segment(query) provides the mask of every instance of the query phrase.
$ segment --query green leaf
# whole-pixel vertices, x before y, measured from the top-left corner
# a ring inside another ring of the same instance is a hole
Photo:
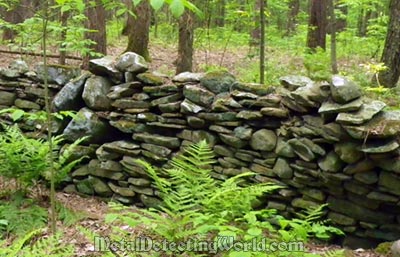
[[[150,0],[150,4],[155,11],[157,11],[161,9],[164,3],[164,0]]]
[[[184,12],[184,10],[185,8],[183,3],[182,0],[173,0],[170,5],[170,10],[171,12],[175,18],[179,18]]]
[[[132,0],[133,5],[136,6],[143,0]]]
[[[247,230],[247,233],[250,235],[254,236],[258,236],[262,234],[262,230],[259,228],[251,228]]]
[[[70,5],[62,5],[62,6],[60,10],[63,14],[64,13],[72,9]]]
[[[25,113],[25,111],[18,109],[16,109],[11,115],[11,117],[14,122],[18,120],[23,117],[23,116]]]
[[[234,251],[230,253],[229,252],[229,257],[250,257],[253,255],[249,252],[238,251]]]

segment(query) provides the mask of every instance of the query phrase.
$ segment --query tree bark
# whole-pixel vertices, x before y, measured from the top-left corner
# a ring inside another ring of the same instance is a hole
[[[142,56],[147,60],[150,60],[150,55],[148,50],[149,38],[150,27],[151,21],[151,7],[149,1],[141,1],[136,7],[132,5],[132,10],[136,17],[129,15],[127,22],[128,45],[125,52],[134,52]]]
[[[2,13],[4,17],[4,20],[12,24],[16,24],[24,22],[24,20],[33,16],[35,12],[36,5],[36,1],[22,0],[18,1],[20,2],[15,3],[11,10],[7,11],[3,9]],[[12,29],[7,28],[3,30],[3,37],[2,35],[3,40],[6,40],[13,41],[16,35],[16,32]]]
[[[224,27],[225,25],[225,0],[218,0],[217,4],[216,5],[216,16],[214,20],[215,25],[218,27]]]
[[[300,0],[291,0],[289,3],[289,10],[288,19],[285,36],[290,36],[294,33],[296,29],[297,17],[299,13],[300,9]]]
[[[327,13],[327,0],[311,0],[310,16],[309,21],[308,27],[307,42],[307,47],[313,52],[318,46],[325,50],[326,48],[326,35]]]
[[[331,45],[330,43],[331,50],[330,54],[331,60],[331,66],[333,75],[338,73],[337,59],[336,44],[336,23],[335,4],[335,0],[328,0],[329,2],[329,8],[328,6],[329,14],[329,20],[331,36]]]
[[[86,29],[93,30],[96,32],[89,32],[85,33],[85,38],[91,40],[96,43],[90,47],[92,51],[106,55],[107,51],[106,46],[107,46],[106,31],[106,12],[103,5],[101,0],[89,1],[91,0],[86,0],[86,5],[88,6],[86,10],[86,15],[88,18],[86,25]],[[88,53],[83,59],[83,67],[87,69],[89,61],[93,56]],[[91,5],[90,2],[94,2],[94,5]]]
[[[266,26],[265,12],[264,14],[266,3],[265,5],[265,0],[261,0],[260,3],[260,11],[259,9],[260,17],[260,64],[260,84],[264,84],[265,82],[265,24]]]
[[[260,44],[261,34],[260,22],[259,17],[255,16],[254,21],[254,27],[250,34],[251,35],[250,44],[251,45],[258,45]],[[257,10],[259,11],[262,5],[261,1],[264,1],[262,0],[256,0],[255,10]]]
[[[390,19],[389,21],[387,35],[381,61],[387,66],[386,70],[379,73],[379,80],[380,84],[386,87],[395,87],[399,79],[400,73],[400,16],[400,0],[390,0]]]
[[[67,24],[69,16],[69,12],[64,12],[60,14],[60,18],[62,29],[60,37],[61,41],[59,48],[59,56],[60,54],[59,60],[59,64],[61,65],[65,65],[66,57],[67,53],[66,52],[64,48],[63,50],[63,43],[66,39],[67,31]]]
[[[194,14],[188,10],[185,10],[184,14],[180,17],[179,22],[179,32],[178,53],[178,57],[176,61],[176,73],[178,74],[187,71],[192,71],[193,67],[193,57],[194,27]]]

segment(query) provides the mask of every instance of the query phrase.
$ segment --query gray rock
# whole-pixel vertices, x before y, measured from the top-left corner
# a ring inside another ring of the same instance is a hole
[[[94,159],[89,162],[88,169],[91,175],[98,177],[100,177],[118,181],[118,180],[122,180],[126,178],[126,176],[121,172],[117,172],[112,170],[108,170],[103,168],[101,168],[100,162],[97,160]]]
[[[316,202],[308,200],[306,200],[302,198],[296,198],[292,200],[291,205],[294,207],[304,209],[308,209],[312,207],[317,207],[319,204]]]
[[[200,113],[199,112],[198,117],[209,121],[219,122],[230,121],[235,121],[237,120],[236,116],[236,112],[224,112],[222,113]],[[223,125],[221,124],[216,124],[219,125]]]
[[[321,169],[322,170],[328,172],[337,172],[341,171],[344,166],[344,164],[338,155],[333,151],[332,151],[327,154],[327,155],[323,157],[318,160],[318,165]]]
[[[313,82],[310,78],[303,76],[291,75],[287,75],[289,76],[286,76],[279,78],[281,84],[286,88],[291,91],[293,91],[300,87],[303,87],[309,84],[313,83]]]
[[[187,72],[183,72],[179,74],[178,74],[172,78],[172,81],[181,83],[194,82],[200,82],[201,78],[204,76],[204,73],[197,73]]]
[[[76,67],[69,66],[55,65],[48,65],[47,68],[47,75],[48,83],[55,83],[59,85],[64,85],[72,79],[80,75],[80,69]],[[35,66],[36,70],[38,80],[44,81],[45,73],[44,64],[41,63]]]
[[[126,83],[113,86],[109,89],[109,94],[108,92],[107,97],[112,100],[113,100],[126,97],[133,97],[133,94],[142,88],[142,86],[140,82],[134,81],[136,82],[128,82]],[[137,95],[134,99],[135,100],[146,100],[150,97],[146,94],[142,93]]]
[[[265,107],[261,109],[261,114],[266,115],[264,116],[269,116],[281,118],[287,118],[289,113],[287,109],[283,108]]]
[[[152,144],[148,144],[145,143],[141,144],[141,146],[142,148],[151,152],[159,156],[164,157],[168,157],[170,155],[171,151],[171,150],[165,147]]]
[[[147,101],[139,101],[133,100],[130,98],[120,98],[111,103],[112,106],[116,108],[123,109],[146,109],[150,107],[150,103]]]
[[[290,144],[285,141],[284,140],[282,137],[278,137],[276,146],[275,153],[279,156],[290,158],[292,158],[296,157],[296,155],[293,149]]]
[[[292,140],[291,138],[288,142],[291,146],[296,154],[302,159],[305,161],[311,161],[315,159],[316,157],[314,153],[310,147],[302,141],[298,139],[294,138]]]
[[[164,82],[164,78],[154,73],[148,72],[144,72],[146,73],[142,73],[138,75],[137,74],[137,79],[142,82],[149,85],[158,86],[162,85]]]
[[[132,178],[132,177],[128,179],[129,184],[131,184],[135,186],[143,187],[147,187],[151,185],[151,181],[147,179],[141,178]]]
[[[274,173],[277,174],[278,177],[285,179],[289,179],[293,177],[293,171],[289,164],[287,160],[282,158],[278,158],[273,168]]]
[[[354,113],[339,113],[339,114],[336,119],[336,122],[343,124],[351,125],[356,124],[354,125],[359,125],[366,122],[370,120],[383,109],[386,105],[386,104],[380,101],[372,101],[368,103],[364,103],[358,111]]]
[[[204,107],[201,106],[194,103],[187,99],[185,99],[180,105],[182,114],[183,113],[198,113],[205,110]]]
[[[151,134],[143,133],[135,133],[132,138],[139,141],[143,142],[157,145],[166,147],[170,149],[175,149],[180,147],[180,140],[177,138],[173,137],[169,137]]]
[[[395,241],[391,247],[391,253],[393,257],[400,257],[400,240],[396,240],[398,241]]]
[[[311,188],[304,188],[299,190],[303,195],[311,198],[318,201],[324,201],[326,197],[326,194],[322,191],[317,189]]]
[[[349,112],[358,111],[361,107],[363,104],[363,98],[359,98],[345,104],[340,104],[330,100],[323,102],[321,106],[318,111],[319,113],[324,114],[331,114],[345,112]]]
[[[392,215],[376,211],[370,210],[359,205],[345,200],[335,198],[330,196],[327,201],[329,203],[328,208],[334,211],[362,221],[374,223],[379,224],[384,224],[391,223],[394,218]],[[351,208],[348,207],[351,206]]]
[[[355,126],[349,126],[343,125],[344,129],[355,139],[363,139],[367,137],[370,138],[386,138],[398,135],[400,132],[400,110],[394,110],[392,111],[383,111],[379,114],[374,117],[369,121],[363,125]]]
[[[15,59],[17,60],[14,60],[10,63],[8,68],[16,71],[21,74],[23,74],[29,71],[29,67],[25,61],[20,59]]]
[[[267,151],[271,151],[275,148],[277,141],[277,137],[274,131],[265,129],[263,129],[256,131],[252,136],[250,142],[250,146],[255,150]]]
[[[381,186],[389,192],[393,194],[398,195],[400,196],[400,186],[399,188],[400,182],[400,176],[389,172],[383,171],[381,171],[379,178],[379,180],[378,185]]]
[[[192,85],[186,85],[185,87],[184,85],[183,93],[186,98],[192,102],[199,105],[207,107],[211,106],[213,102],[215,95],[209,91],[205,89],[198,86]]]
[[[173,102],[176,102],[182,99],[182,95],[181,93],[177,93],[175,94],[166,96],[159,98],[156,99],[151,101],[150,105],[151,107],[160,105],[161,104],[165,104]]]
[[[362,94],[361,88],[360,86],[344,77],[338,75],[334,75],[333,77],[332,75],[331,91],[333,100],[338,103],[343,104],[350,102],[350,101],[360,97]]]
[[[16,101],[16,94],[13,92],[0,91],[0,105],[9,106],[15,105],[14,104],[15,99]]]
[[[354,175],[354,179],[360,182],[365,184],[370,185],[377,183],[379,179],[378,175],[376,171],[369,171],[367,172],[357,173]]]
[[[63,134],[68,141],[75,141],[85,136],[89,137],[84,141],[90,143],[101,143],[111,140],[115,134],[114,130],[107,122],[100,119],[94,112],[89,109],[85,107],[80,110],[77,114],[77,118],[71,121],[64,130]]]
[[[21,109],[32,110],[39,110],[41,109],[40,105],[34,102],[26,100],[20,99],[16,99],[14,103],[15,106]]]
[[[238,118],[248,120],[255,120],[260,119],[264,116],[258,111],[254,111],[242,110],[235,116]]]
[[[339,213],[333,212],[329,212],[328,217],[328,219],[332,220],[335,223],[339,225],[350,226],[354,225],[356,224],[356,220],[350,217]]]
[[[204,120],[194,116],[189,116],[188,115],[187,120],[188,125],[194,128],[203,128],[205,126],[205,122]]]
[[[232,146],[236,148],[241,148],[247,145],[248,143],[249,142],[240,139],[232,135],[220,134],[219,136],[222,141],[226,144]]]
[[[141,194],[140,197],[140,201],[148,208],[160,208],[160,207],[165,205],[161,200],[155,197],[148,196],[143,194]]]
[[[334,145],[334,149],[336,154],[340,157],[340,159],[347,163],[354,163],[360,160],[365,155],[360,151],[359,150],[359,146],[357,143],[351,142],[345,142],[341,143],[338,143]]]
[[[343,169],[343,172],[346,174],[353,174],[366,172],[370,171],[375,167],[375,163],[372,161],[368,159],[363,159],[355,163],[349,164]]]
[[[90,77],[90,73],[86,72],[80,76],[72,80],[65,85],[58,93],[53,100],[53,104],[56,111],[61,111],[68,110],[77,111],[84,106],[84,101],[83,103],[82,95],[84,87],[86,80]]]
[[[250,92],[250,93],[262,96],[267,95],[267,94],[272,92],[274,90],[271,88],[267,87],[264,85],[252,83],[242,83],[236,82],[232,85],[232,89],[235,89],[241,91]]]
[[[95,193],[93,187],[92,181],[88,178],[89,179],[78,180],[74,180],[74,183],[76,186],[77,191],[83,194],[88,195],[92,195]]]
[[[375,200],[387,203],[397,203],[399,199],[398,197],[391,195],[375,191],[374,191],[367,194],[367,198],[374,200]]]
[[[118,186],[111,182],[108,182],[107,184],[112,191],[122,196],[129,197],[133,197],[137,194],[134,191],[129,188],[123,187]]]
[[[108,197],[112,195],[113,193],[113,192],[107,184],[102,180],[98,178],[91,176],[90,175],[88,180],[93,187],[93,189],[98,195]]]
[[[163,104],[161,104],[157,107],[159,108],[161,112],[166,113],[172,113],[179,112],[180,108],[182,102],[178,101],[178,102]]]
[[[247,140],[251,139],[252,134],[253,130],[252,128],[244,127],[241,126],[234,129],[234,133],[236,137],[243,140]]]
[[[111,56],[104,56],[104,57],[97,59],[93,59],[89,61],[89,71],[94,74],[100,76],[109,76],[114,83],[118,83],[122,82],[124,77],[122,72],[119,71],[115,68],[114,63],[114,58]]]
[[[215,145],[213,149],[214,149],[214,151],[217,155],[229,157],[233,157],[234,156],[234,152],[227,147],[225,146],[219,145]]]
[[[107,96],[110,90],[112,83],[104,77],[94,76],[87,79],[85,83],[83,92],[82,97],[88,107],[93,110],[102,111],[107,111],[111,109],[111,100]]]
[[[234,76],[231,74],[227,72],[221,71],[212,71],[214,72],[209,72],[207,73],[201,78],[200,83],[201,85],[209,90],[214,93],[217,94],[224,92],[229,92],[231,88],[233,83],[236,81]]]
[[[361,151],[365,153],[385,153],[390,152],[395,150],[400,147],[399,146],[398,142],[395,140],[394,140],[387,142],[382,142],[380,139],[380,141],[372,143],[367,143],[367,144],[362,146]]]
[[[141,56],[133,52],[126,52],[121,55],[115,60],[115,68],[122,72],[129,72],[135,74],[141,73],[147,71],[148,67],[148,64],[145,59]]]

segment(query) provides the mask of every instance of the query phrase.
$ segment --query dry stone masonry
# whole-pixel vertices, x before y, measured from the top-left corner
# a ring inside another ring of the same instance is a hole
[[[79,148],[76,154],[90,156],[90,160],[72,172],[71,183],[64,190],[116,199],[125,204],[155,206],[159,204],[158,193],[143,168],[134,163],[137,158],[144,159],[156,166],[161,167],[186,145],[204,139],[212,146],[218,161],[213,168],[212,176],[220,180],[248,171],[257,174],[251,179],[254,183],[273,182],[286,187],[263,199],[265,207],[276,209],[289,216],[301,209],[329,202],[327,217],[348,234],[344,243],[356,246],[372,246],[375,242],[396,240],[400,238],[400,151],[399,144],[400,122],[400,110],[385,110],[385,103],[364,97],[359,86],[342,76],[333,76],[331,82],[314,82],[303,76],[288,76],[281,78],[282,86],[276,87],[239,83],[231,74],[224,72],[212,72],[207,74],[183,73],[172,78],[149,71],[144,59],[134,53],[126,53],[115,59],[107,57],[90,61],[90,73],[66,67],[51,66],[48,71],[54,110],[74,110],[78,112],[77,118],[71,121],[59,122],[54,129],[71,141],[87,135],[86,145]],[[16,61],[8,68],[0,71],[0,104],[2,108],[14,106],[26,110],[43,110],[44,89],[41,82],[45,73],[42,65],[38,65],[33,73],[24,62]],[[20,126],[27,131],[38,129],[26,122]],[[11,122],[3,115],[2,122]]]

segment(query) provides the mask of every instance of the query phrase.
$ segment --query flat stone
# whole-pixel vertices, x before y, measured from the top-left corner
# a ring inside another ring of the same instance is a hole
[[[390,152],[395,150],[400,147],[399,146],[398,142],[395,140],[390,141],[385,143],[386,142],[382,142],[382,140],[379,140],[379,141],[371,143],[367,143],[367,144],[362,146],[361,151],[365,153],[385,153]]]
[[[232,89],[235,90],[235,89],[241,91],[249,92],[254,94],[262,96],[266,95],[272,91],[272,88],[269,88],[264,85],[253,83],[242,83],[236,82],[232,85]]]
[[[370,120],[377,114],[385,107],[386,107],[386,104],[380,101],[375,100],[368,103],[364,103],[358,111],[354,113],[339,113],[339,114],[336,119],[336,122],[347,125],[359,125],[364,123]]]
[[[146,73],[141,73],[136,76],[138,80],[146,84],[155,86],[159,86],[163,84],[164,82],[164,81],[163,77],[157,75],[157,74],[149,72],[144,72]]]
[[[294,150],[295,153],[302,159],[306,161],[311,161],[315,159],[316,157],[314,153],[307,144],[306,144],[300,140],[295,138],[291,139],[288,142]]]
[[[102,168],[101,169],[100,162],[96,160],[91,160],[88,166],[89,171],[91,175],[98,177],[107,178],[109,179],[118,181],[119,180],[123,180],[126,176],[121,172],[116,172],[111,170],[107,170]]]
[[[114,192],[122,196],[129,197],[133,197],[137,194],[129,188],[123,187],[118,186],[111,182],[108,182],[107,184],[113,192]]]
[[[140,82],[134,81],[135,82],[130,82],[113,86],[111,87],[107,96],[109,99],[113,100],[126,97],[131,97],[135,100],[145,100],[149,98],[148,94],[142,93],[134,94],[137,92],[142,89],[142,85]]]
[[[275,153],[279,156],[290,158],[292,158],[296,157],[296,155],[292,146],[281,137],[278,137],[276,146]]]
[[[48,83],[55,83],[58,85],[62,86],[69,82],[72,79],[80,75],[80,70],[78,67],[63,65],[52,64],[48,64],[47,67],[47,77]],[[40,63],[35,66],[37,77],[40,81],[44,81],[45,74],[44,65],[43,63]]]
[[[229,121],[235,121],[237,120],[235,112],[223,112],[221,113],[200,113],[199,112],[198,117],[203,119],[206,120],[218,122]],[[217,123],[216,125],[218,125]]]
[[[244,111],[240,111],[236,116],[238,118],[248,120],[254,120],[262,118],[264,116],[260,113],[262,112],[254,111],[250,111],[242,110]]]
[[[360,182],[365,184],[370,185],[377,183],[379,179],[378,174],[376,171],[369,171],[367,172],[357,173],[354,175],[354,179]]]
[[[384,224],[391,223],[394,218],[392,215],[376,211],[373,211],[353,203],[346,200],[339,199],[329,196],[327,202],[329,203],[328,208],[334,211],[339,213],[344,214],[352,218],[363,221],[379,224]],[[351,206],[351,208],[348,207]]]
[[[195,114],[205,110],[205,108],[201,106],[194,103],[187,99],[185,99],[180,105],[181,112],[184,113],[188,114],[193,113]]]
[[[364,154],[360,151],[359,150],[359,144],[358,144],[354,142],[344,142],[342,143],[338,143],[334,145],[334,149],[335,153],[339,156],[341,160],[347,163],[354,163],[358,161],[364,157]]]
[[[205,122],[204,120],[194,116],[189,116],[188,115],[187,120],[188,125],[194,128],[203,128],[205,126]]]
[[[321,169],[322,170],[326,172],[333,172],[335,173],[341,171],[344,166],[344,164],[341,160],[339,156],[333,151],[332,151],[327,154],[327,155],[323,157],[318,160],[318,165]]]
[[[201,87],[193,85],[185,85],[183,89],[183,93],[186,98],[192,102],[199,105],[207,107],[211,106],[214,100],[215,94]]]
[[[343,169],[343,172],[346,174],[354,174],[366,172],[373,170],[375,166],[375,163],[372,161],[368,159],[363,159],[355,163],[349,164]]]
[[[224,92],[229,92],[232,87],[232,84],[236,81],[235,77],[231,74],[227,72],[223,71],[213,71],[205,74],[200,80],[200,85],[206,88],[212,92],[216,94],[218,94]]]
[[[56,110],[57,111],[70,110],[77,111],[83,107],[84,107],[84,103],[82,97],[84,87],[86,80],[90,77],[90,73],[86,72],[80,76],[72,80],[65,85],[56,95],[53,100],[53,104]]]
[[[252,136],[250,142],[250,146],[255,150],[267,151],[271,151],[274,150],[277,142],[277,137],[274,131],[265,129],[263,129],[256,131]]]
[[[220,134],[219,136],[222,141],[226,144],[232,146],[236,148],[241,148],[247,145],[249,143],[246,141],[242,140],[239,138],[232,135]]]
[[[387,202],[396,203],[399,201],[399,197],[398,197],[391,195],[375,191],[374,191],[367,194],[367,198],[374,200],[381,201],[387,203]]]
[[[330,100],[323,102],[321,106],[318,111],[318,113],[325,114],[331,114],[347,112],[351,112],[358,111],[361,107],[363,104],[363,98],[359,98],[357,99],[345,104],[340,104]]]
[[[283,108],[265,107],[261,109],[261,114],[266,115],[264,116],[269,116],[281,118],[287,118],[289,114],[288,110],[287,109],[282,107]]]
[[[328,217],[328,219],[332,220],[335,224],[347,226],[351,226],[356,224],[356,220],[352,218],[342,214],[334,212],[329,212]]]
[[[93,191],[94,189],[95,193],[101,196],[110,197],[113,193],[109,186],[102,180],[98,178],[91,176],[89,176],[89,182],[93,187]]]
[[[171,150],[165,147],[152,144],[148,144],[145,143],[141,144],[141,146],[142,148],[151,152],[162,157],[167,157],[171,154]]]
[[[309,209],[311,207],[318,207],[319,204],[316,202],[308,200],[306,200],[302,198],[296,198],[292,200],[291,205],[294,207],[304,209]]]
[[[180,91],[180,89],[177,85],[173,84],[167,84],[169,85],[155,86],[144,86],[143,88],[143,92],[150,94],[154,96],[163,96]]]
[[[145,109],[150,107],[150,103],[146,101],[138,101],[128,98],[120,98],[122,99],[118,99],[111,103],[112,106],[116,108],[123,109],[127,109],[136,108]]]
[[[109,76],[114,83],[117,83],[122,81],[124,76],[123,77],[123,73],[116,69],[114,65],[114,57],[110,56],[104,56],[104,57],[97,59],[93,59],[89,61],[89,71],[94,74],[100,76],[105,76],[105,77]]]
[[[162,136],[158,135],[143,133],[135,133],[132,138],[139,141],[143,142],[157,145],[166,147],[170,149],[176,149],[180,147],[180,141],[178,138]]]
[[[306,86],[307,85],[313,83],[313,81],[309,78],[304,76],[292,75],[287,75],[289,76],[284,76],[279,78],[280,83],[286,88],[291,91],[293,91],[300,87]]]
[[[147,187],[151,185],[151,181],[147,179],[141,178],[132,178],[132,177],[128,179],[128,182],[133,185],[136,186],[143,187]]]
[[[178,102],[162,104],[161,104],[157,107],[159,108],[161,112],[166,113],[170,113],[179,112],[181,106],[181,102],[179,100]]]
[[[115,141],[108,143],[103,144],[102,147],[105,150],[109,152],[117,153],[121,155],[136,156],[140,153],[140,147],[139,145],[129,141],[125,140],[121,140],[119,141]]]
[[[234,132],[234,135],[240,139],[245,140],[250,140],[252,136],[253,129],[252,128],[244,127],[240,126],[240,127],[235,128],[233,132]]]
[[[12,92],[0,91],[0,105],[9,106],[15,105],[14,104],[15,99],[16,101],[16,94]]]
[[[293,177],[293,171],[289,164],[287,160],[282,158],[278,158],[273,168],[274,173],[277,174],[278,177],[285,179],[289,179]]]
[[[205,73],[197,73],[187,72],[183,72],[179,74],[178,74],[172,78],[172,81],[181,83],[196,82],[200,82],[201,78],[203,78],[204,74]]]
[[[16,99],[14,103],[15,106],[21,109],[30,110],[40,110],[41,108],[42,107],[38,104],[34,102],[26,100],[20,99]]]
[[[317,189],[311,188],[304,188],[299,190],[303,195],[311,198],[318,201],[324,201],[326,197],[326,194],[322,191]]]
[[[360,97],[362,95],[362,91],[360,86],[344,77],[337,75],[333,75],[332,77],[331,90],[333,100],[338,103],[343,104],[350,102],[350,101]]]
[[[222,145],[215,145],[213,149],[216,154],[222,156],[230,157],[234,157],[234,152],[227,147]]]
[[[378,185],[381,186],[387,190],[391,193],[400,196],[400,176],[389,172],[383,171],[381,171],[379,178],[379,180]]]
[[[160,105],[161,104],[165,104],[178,101],[181,100],[183,94],[177,93],[176,94],[165,96],[151,101],[150,105],[151,107]]]

